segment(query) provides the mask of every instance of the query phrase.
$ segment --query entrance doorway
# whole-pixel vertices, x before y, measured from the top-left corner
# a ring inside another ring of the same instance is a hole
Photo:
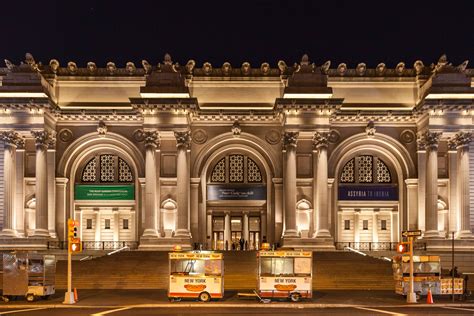
[[[259,250],[262,242],[261,231],[261,220],[260,216],[249,216],[247,212],[243,214],[240,212],[234,216],[226,213],[224,216],[218,214],[212,216],[212,239],[211,244],[213,250]]]

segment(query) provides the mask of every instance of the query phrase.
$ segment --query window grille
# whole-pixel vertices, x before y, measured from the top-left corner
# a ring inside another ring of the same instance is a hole
[[[216,164],[212,172],[211,177],[211,182],[217,182],[224,183],[225,181],[225,175],[226,171],[225,164],[225,157],[224,157]]]
[[[115,180],[114,156],[109,154],[105,155],[100,155],[100,181],[103,182],[114,182]]]
[[[83,183],[84,182],[95,182],[96,180],[96,160],[94,156],[87,164],[86,164],[83,170],[81,179]]]
[[[355,172],[354,163],[354,158],[347,162],[343,168],[343,170],[340,179],[341,183],[353,183],[354,181],[354,170]]]
[[[122,159],[120,158],[118,158],[118,166],[119,166],[118,170],[119,178],[119,182],[132,182],[133,180],[133,178],[130,166]]]
[[[367,156],[361,156],[357,157],[358,163],[358,182],[361,183],[372,183],[373,181],[373,156],[369,156],[365,155]]]
[[[242,155],[230,155],[229,158],[229,182],[234,183],[240,183],[244,182],[244,156]]]
[[[258,166],[251,158],[247,158],[247,181],[250,183],[258,183],[262,182],[262,176],[260,170]]]
[[[382,183],[391,183],[391,175],[389,170],[385,163],[379,159],[377,161],[377,182]]]

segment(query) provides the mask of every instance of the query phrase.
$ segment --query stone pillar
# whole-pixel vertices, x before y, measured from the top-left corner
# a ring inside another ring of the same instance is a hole
[[[120,213],[119,210],[115,210],[113,211],[114,225],[114,231],[113,233],[114,237],[113,237],[115,242],[119,241],[120,221],[119,217]]]
[[[455,135],[455,139],[457,147],[458,161],[458,189],[460,217],[460,230],[458,234],[459,238],[463,239],[474,238],[470,228],[470,199],[469,180],[470,176],[469,169],[469,144],[471,141],[472,137],[471,133],[461,132]]]
[[[273,178],[272,180],[274,185],[275,195],[275,205],[273,217],[273,221],[274,225],[273,230],[273,234],[269,239],[268,237],[268,241],[273,242],[279,242],[282,236],[283,224],[282,226],[283,218],[283,187],[281,178]]]
[[[378,209],[374,209],[373,213],[372,224],[372,241],[376,243],[379,242],[378,231],[378,217],[379,211]],[[375,246],[371,249],[376,249]]]
[[[426,155],[425,144],[424,140],[420,135],[417,140],[417,154],[418,176],[418,198],[417,225],[418,229],[424,231],[425,229],[425,204],[426,184],[425,186],[426,178]]]
[[[56,134],[53,130],[50,135],[50,142],[48,143],[47,156],[47,162],[48,194],[48,229],[49,233],[52,238],[57,238],[55,223],[56,223],[56,174],[55,172],[56,168],[55,164],[56,148]]]
[[[190,205],[190,212],[191,230],[191,234],[194,242],[203,242],[206,240],[200,240],[199,227],[199,210],[198,191],[199,185],[201,178],[192,178],[191,181]]]
[[[283,238],[299,238],[296,225],[296,151],[297,139],[300,133],[296,132],[285,132],[284,137],[284,146],[286,153],[286,163],[284,179],[284,185],[285,217],[285,230],[283,234]]]
[[[3,229],[0,233],[1,236],[10,237],[16,237],[15,211],[16,185],[16,151],[18,143],[21,141],[18,133],[11,131],[5,131],[0,134],[0,139],[4,141],[4,214],[4,220]]]
[[[422,135],[426,148],[427,163],[426,164],[426,175],[425,212],[425,231],[424,238],[441,238],[440,233],[438,230],[438,211],[437,207],[438,195],[438,146],[441,133],[427,131]]]
[[[16,152],[16,187],[15,210],[15,217],[16,225],[17,237],[26,237],[25,222],[25,193],[24,187],[25,161],[25,157],[24,140],[22,139],[19,143]]]
[[[316,150],[317,148],[317,178],[315,179],[317,182],[316,190],[317,194],[317,203],[316,208],[318,216],[317,221],[317,225],[315,237],[326,239],[332,237],[329,230],[329,215],[328,202],[329,198],[328,193],[328,165],[327,150],[329,133],[316,133],[313,138],[313,145]]]
[[[418,213],[418,179],[414,178],[410,179],[405,179],[405,183],[407,188],[407,214],[408,219],[407,222],[407,226],[408,230],[414,230],[418,229],[417,225]]]
[[[224,232],[224,250],[230,250],[231,248],[232,243],[231,238],[231,222],[230,213],[228,212],[225,213]]]
[[[448,142],[448,161],[449,183],[449,203],[448,226],[449,232],[459,232],[459,225],[460,209],[458,204],[459,200],[458,195],[459,174],[458,165],[457,143],[454,138],[450,138]]]
[[[35,192],[36,202],[36,228],[33,237],[45,238],[50,237],[48,227],[48,183],[47,160],[47,149],[51,139],[51,134],[47,131],[32,131],[32,134],[35,139],[36,147],[36,168],[35,172],[36,176],[36,188]]]
[[[178,213],[177,228],[174,236],[178,237],[191,238],[188,225],[189,221],[189,186],[190,188],[189,164],[187,152],[190,146],[191,137],[190,136],[190,131],[176,131],[174,132],[177,142],[177,193]]]
[[[67,212],[67,208],[66,204],[67,198],[67,188],[68,178],[57,178],[56,181],[56,224],[56,232],[58,236],[59,240],[66,240]]]
[[[359,243],[360,241],[360,224],[360,211],[361,210],[357,209],[355,210],[354,211],[354,241],[355,243]],[[354,246],[357,250],[358,245]]]
[[[96,217],[95,215],[95,241],[101,241],[101,219],[100,212],[101,211],[97,210],[95,212]]]
[[[145,213],[144,230],[142,238],[147,239],[154,239],[158,238],[158,230],[156,226],[157,221],[156,216],[157,212],[156,207],[156,187],[157,189],[156,168],[155,152],[159,144],[159,135],[157,131],[145,131],[144,136],[146,152],[145,163]]]
[[[245,242],[246,240],[250,245],[249,236],[249,213],[245,211],[243,213],[243,227],[242,236]],[[262,225],[263,227],[263,222]]]

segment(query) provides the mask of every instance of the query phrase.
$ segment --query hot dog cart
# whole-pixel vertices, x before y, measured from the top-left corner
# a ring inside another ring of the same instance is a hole
[[[312,251],[306,251],[283,250],[269,251],[263,250],[258,252],[257,251],[258,269],[257,292],[261,298],[288,298],[292,301],[296,302],[303,298],[312,298]]]
[[[169,253],[169,282],[168,297],[171,301],[183,298],[197,298],[201,301],[206,302],[211,300],[211,298],[222,298],[224,293],[224,262],[222,253],[206,251],[178,252]]]
[[[3,301],[8,302],[12,297],[19,296],[24,296],[30,302],[34,301],[36,297],[42,297],[46,298],[55,293],[55,284],[56,262],[55,256],[24,252],[3,253]]]
[[[421,256],[413,256],[414,270],[414,292],[420,295],[427,295],[429,288],[433,295],[445,295],[449,294],[462,295],[464,294],[464,278],[454,277],[454,294],[453,291],[453,280],[452,276],[441,276],[441,264],[439,256],[433,256],[423,255]],[[399,255],[394,257],[392,265],[395,283],[395,293],[402,295],[407,295],[409,286],[409,280],[410,276],[409,269],[410,257],[407,255]]]

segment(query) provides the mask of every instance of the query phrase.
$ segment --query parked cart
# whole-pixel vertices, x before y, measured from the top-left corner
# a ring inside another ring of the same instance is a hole
[[[55,284],[56,262],[55,256],[24,252],[3,253],[3,294],[2,299],[7,303],[12,297],[24,296],[28,302],[32,302],[38,297],[46,298],[55,293]]]
[[[168,298],[171,300],[178,300],[182,298],[197,298],[201,301],[206,302],[211,300],[211,298],[222,298],[224,293],[224,262],[222,253],[203,251],[198,251],[194,252],[177,252],[169,253],[169,283]]]
[[[413,256],[414,270],[414,292],[419,295],[427,295],[430,288],[433,295],[456,295],[463,296],[465,292],[464,278],[454,277],[454,294],[453,291],[453,280],[452,276],[441,276],[441,264],[439,256],[431,256],[425,255],[423,256]],[[409,277],[410,279],[409,269],[410,257],[398,255],[393,258],[393,264],[392,264],[395,282],[395,293],[402,295],[407,295],[409,288]]]
[[[288,298],[294,302],[300,301],[301,298],[312,298],[312,251],[306,251],[283,250],[269,251],[263,250],[257,252],[258,270],[257,292],[261,298]]]

